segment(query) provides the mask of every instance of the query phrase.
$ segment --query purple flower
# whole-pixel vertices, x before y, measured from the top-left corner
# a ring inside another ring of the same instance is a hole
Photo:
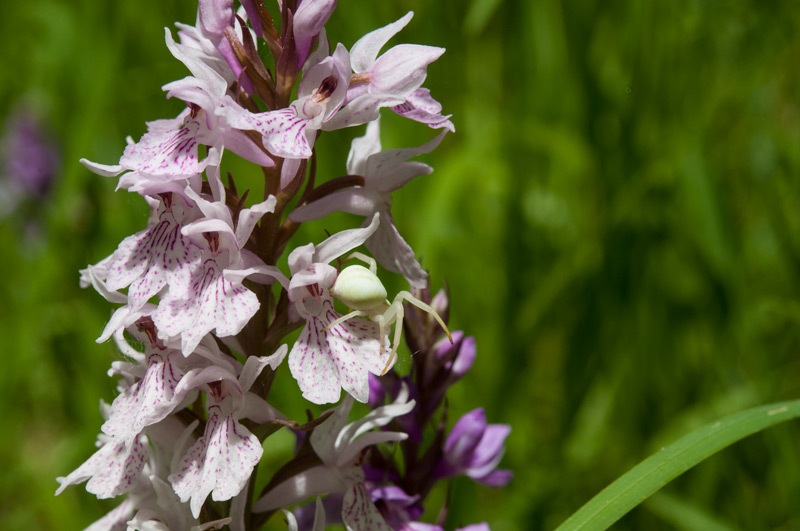
[[[305,62],[308,57],[313,39],[319,35],[336,6],[337,0],[303,0],[298,6],[293,18],[293,32],[295,43],[297,58],[297,68],[301,67]]]
[[[476,345],[473,337],[465,337],[463,331],[457,331],[452,334],[453,343],[446,339],[441,340],[432,348],[432,352],[419,362],[423,369],[420,374],[420,388],[425,397],[421,402],[423,406],[423,416],[425,417],[432,414],[442,401],[449,387],[462,378],[472,366],[476,357]]]
[[[487,424],[484,409],[478,408],[464,415],[454,426],[445,443],[444,458],[437,466],[434,472],[435,477],[450,477],[463,474],[485,485],[497,487],[506,485],[512,479],[512,472],[507,470],[496,470],[504,452],[504,442],[511,430],[510,426],[502,424]]]
[[[40,198],[45,197],[59,166],[59,154],[57,148],[46,135],[42,125],[35,115],[22,108],[13,114],[7,121],[2,147],[4,162],[4,172],[11,185],[21,190],[24,194]]]

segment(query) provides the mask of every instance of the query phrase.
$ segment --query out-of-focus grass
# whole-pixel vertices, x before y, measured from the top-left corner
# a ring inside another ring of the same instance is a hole
[[[664,443],[711,419],[747,406],[800,396],[799,336],[800,198],[800,15],[792,2],[727,1],[627,2],[487,0],[432,2],[406,0],[366,6],[341,3],[327,34],[349,46],[362,34],[414,9],[417,16],[396,41],[445,46],[449,51],[431,67],[427,85],[453,116],[459,131],[426,159],[436,172],[411,183],[395,200],[396,223],[431,271],[435,286],[447,282],[453,294],[452,325],[478,337],[479,357],[472,374],[452,390],[451,416],[484,405],[491,420],[513,424],[504,466],[515,470],[515,480],[503,490],[491,490],[461,479],[454,482],[452,524],[489,520],[494,530],[551,529],[605,485]],[[0,115],[24,100],[47,117],[62,150],[63,168],[49,201],[0,225],[2,313],[0,339],[6,362],[0,378],[5,437],[0,438],[0,520],[7,529],[78,528],[105,513],[115,502],[99,502],[76,486],[54,499],[55,476],[67,474],[90,455],[99,424],[98,399],[112,399],[114,384],[104,374],[115,354],[111,346],[94,344],[111,310],[94,292],[78,290],[77,270],[108,255],[123,237],[142,228],[148,215],[143,201],[79,166],[80,156],[111,164],[123,149],[125,135],[141,136],[145,120],[174,116],[181,104],[164,100],[160,85],[187,74],[163,46],[163,26],[195,20],[193,2],[49,2],[11,3],[0,23],[2,50],[22,50],[6,56],[0,74]],[[709,522],[733,528],[800,529],[798,427],[790,424],[752,438],[707,461],[619,523],[619,529],[695,529]],[[435,134],[421,125],[386,119],[383,135],[385,147],[417,146]],[[321,176],[341,174],[348,144],[337,142],[321,151]],[[317,223],[303,233],[319,242],[326,223]]]

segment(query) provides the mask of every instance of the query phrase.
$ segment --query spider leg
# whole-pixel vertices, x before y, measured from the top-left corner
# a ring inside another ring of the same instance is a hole
[[[434,308],[420,300],[407,291],[399,291],[394,300],[397,303],[404,300],[410,303],[433,316],[446,334],[450,342],[453,343],[452,336],[448,328]]]
[[[346,260],[351,260],[356,259],[361,261],[368,265],[370,270],[372,274],[377,274],[377,264],[375,259],[371,257],[360,252],[353,252],[348,256]]]
[[[395,300],[381,317],[383,319],[390,324],[393,320],[395,325],[392,349],[386,365],[382,371],[381,375],[385,374],[389,369],[396,357],[399,346],[402,333],[402,323],[404,315],[404,310],[401,302],[396,300]]]
[[[324,329],[326,332],[335,326],[344,322],[354,317],[367,316],[366,312],[360,311],[361,310],[356,310],[347,314],[336,319],[327,325]]]

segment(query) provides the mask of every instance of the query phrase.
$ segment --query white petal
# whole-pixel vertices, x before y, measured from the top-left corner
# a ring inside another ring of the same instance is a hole
[[[374,504],[369,493],[363,483],[352,487],[346,492],[343,500],[342,519],[348,531],[392,531],[392,529],[386,522]]]
[[[315,253],[316,261],[320,263],[328,263],[337,258],[342,256],[362,244],[377,230],[379,222],[379,214],[376,213],[368,226],[357,229],[348,229],[335,234],[316,246]]]
[[[366,175],[366,162],[369,157],[381,151],[380,133],[379,120],[375,120],[367,124],[366,132],[364,136],[355,138],[352,142],[346,165],[348,174],[353,175]]]
[[[184,373],[172,360],[177,351],[153,352],[148,358],[147,371],[144,378],[127,389],[113,401],[109,418],[101,427],[103,432],[119,440],[132,441],[145,427],[160,421],[172,412],[184,398],[185,393],[176,394],[175,390]]]
[[[360,402],[366,402],[369,397],[368,373],[380,374],[388,359],[388,352],[381,345],[378,338],[378,328],[376,324],[361,318],[353,318],[328,329],[327,328],[339,315],[334,311],[332,298],[328,297],[321,301],[323,310],[319,317],[310,317],[289,355],[289,366],[292,376],[297,380],[304,397],[317,404],[331,403],[338,401],[341,387]]]
[[[67,486],[80,483],[88,479],[86,490],[101,499],[111,498],[127,492],[132,488],[144,465],[146,458],[146,449],[140,437],[136,438],[130,445],[123,441],[111,441],[106,443],[81,466],[66,477],[56,479],[61,484],[55,495],[60,494]]]
[[[214,501],[225,501],[239,494],[246,485],[254,468],[260,460],[263,450],[257,437],[251,433],[232,416],[221,417],[219,404],[209,407],[209,418],[204,434],[187,453],[182,460],[178,471],[168,477],[181,501],[189,501],[193,516],[197,518],[203,503],[210,492]]]
[[[352,46],[350,53],[351,64],[354,72],[358,73],[367,71],[374,63],[381,48],[396,34],[406,26],[413,16],[413,12],[410,11],[400,19],[383,27],[373,31],[365,35]]]

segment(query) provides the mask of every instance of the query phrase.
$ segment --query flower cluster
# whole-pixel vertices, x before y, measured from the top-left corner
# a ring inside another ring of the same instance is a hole
[[[81,272],[81,285],[93,287],[116,308],[98,341],[113,339],[123,356],[108,373],[119,378],[117,399],[102,408],[105,419],[94,456],[60,481],[59,491],[87,480],[86,489],[101,499],[127,495],[122,503],[90,529],[257,529],[278,510],[301,504],[285,514],[290,528],[323,528],[327,522],[343,522],[348,529],[441,529],[441,524],[419,523],[425,498],[437,481],[463,474],[491,487],[507,484],[511,473],[497,469],[509,427],[488,424],[480,408],[462,417],[447,435],[442,403],[447,389],[469,369],[475,356],[474,340],[447,330],[448,297],[428,298],[428,276],[392,220],[392,192],[432,168],[411,158],[435,149],[454,125],[423,86],[429,66],[444,49],[403,43],[383,51],[389,40],[411,21],[412,13],[359,39],[352,47],[329,46],[324,27],[336,5],[335,0],[282,0],[276,15],[260,0],[200,0],[196,25],[178,24],[177,40],[166,30],[167,49],[190,71],[186,78],[164,85],[168,97],[182,100],[187,106],[176,118],[153,121],[137,143],[130,139],[117,165],[82,161],[92,172],[118,178],[118,187],[142,195],[152,212],[147,228],[124,239],[111,255]],[[315,146],[322,132],[367,124],[365,134],[353,140],[345,175],[318,182]],[[270,389],[285,359],[302,396],[313,404],[340,404],[304,424],[288,418],[269,403]],[[417,148],[382,150],[378,117],[384,109],[441,131]],[[337,232],[320,243],[293,244],[292,238],[301,224],[340,210],[365,218],[362,226]],[[258,464],[271,459],[268,437],[280,429],[291,429],[298,439],[296,455],[268,480],[257,481]],[[264,182],[247,182],[220,178],[228,151],[256,165]],[[402,377],[393,368],[404,327],[414,355],[411,375]],[[379,266],[406,279],[411,288],[390,298],[377,275]],[[355,401],[369,410],[360,420],[347,423]],[[423,432],[434,427],[434,442],[421,451]],[[249,188],[263,188],[263,198],[249,201]],[[299,328],[299,336],[290,345],[287,338]]]

